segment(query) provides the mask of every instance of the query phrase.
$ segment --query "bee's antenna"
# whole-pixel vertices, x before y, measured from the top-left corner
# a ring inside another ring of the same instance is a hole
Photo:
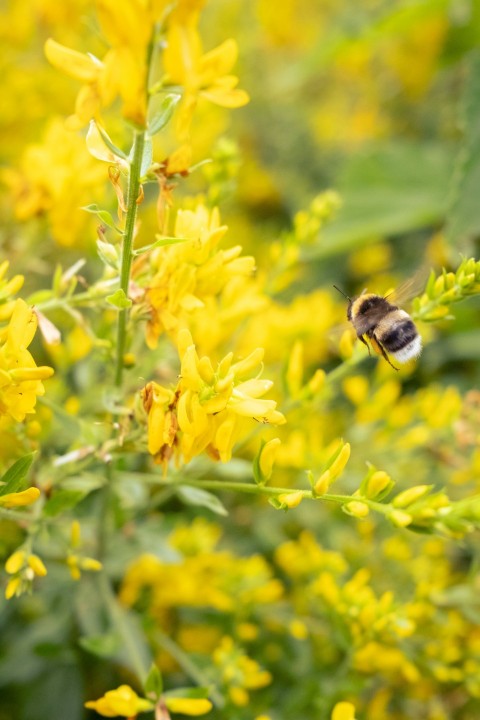
[[[350,302],[351,302],[351,298],[339,288],[335,285],[332,286],[341,294]]]

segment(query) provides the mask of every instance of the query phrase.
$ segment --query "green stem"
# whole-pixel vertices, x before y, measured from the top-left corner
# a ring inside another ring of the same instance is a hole
[[[386,515],[391,511],[391,506],[360,496],[345,495],[326,493],[322,495],[315,494],[312,490],[295,488],[263,486],[248,482],[243,482],[223,480],[204,480],[188,479],[180,481],[172,480],[156,474],[128,473],[129,479],[136,478],[159,485],[173,488],[182,486],[200,488],[206,490],[239,492],[247,494],[268,496],[272,497],[300,492],[304,498],[315,500],[323,500],[337,503],[341,505],[351,502],[362,502],[373,510]]]
[[[129,618],[126,611],[120,605],[113,591],[109,581],[104,572],[98,576],[100,593],[109,612],[115,628],[119,633],[122,638],[124,646],[125,654],[129,661],[139,680],[143,684],[148,674],[149,667],[137,641],[136,637],[141,637],[140,632],[136,633],[134,631],[133,621]]]
[[[133,254],[133,241],[138,200],[140,188],[140,173],[145,141],[145,131],[136,131],[133,146],[132,160],[130,166],[127,194],[127,213],[125,225],[125,232],[123,240],[120,276],[120,288],[128,298],[128,293]],[[126,344],[128,313],[128,307],[119,311],[117,329],[117,347],[115,385],[120,388],[122,382],[124,356]]]
[[[54,297],[39,303],[35,303],[35,308],[41,312],[59,309],[92,304],[95,305],[97,300],[102,299],[113,293],[112,286],[97,288],[94,286],[87,291],[64,297]]]
[[[160,630],[155,630],[155,638],[161,647],[176,660],[179,665],[185,672],[197,685],[209,687],[209,696],[217,707],[222,708],[225,703],[223,698],[216,688],[212,687],[210,679],[204,675],[202,671],[178,645],[173,640]]]

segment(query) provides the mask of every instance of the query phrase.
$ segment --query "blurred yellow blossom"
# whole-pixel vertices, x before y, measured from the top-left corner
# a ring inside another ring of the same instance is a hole
[[[105,717],[111,717],[122,716],[128,718],[135,716],[139,713],[146,712],[154,708],[154,703],[144,698],[139,697],[131,687],[127,685],[121,685],[117,689],[106,692],[104,696],[95,701],[89,701],[84,704],[86,708],[95,710],[96,712]]]
[[[21,549],[14,552],[7,560],[5,564],[5,570],[11,577],[8,582],[5,592],[6,599],[10,599],[15,595],[20,595],[30,590],[35,576],[42,577],[47,574],[47,570],[42,560],[36,555],[26,550]]]
[[[0,495],[0,506],[8,508],[20,507],[32,504],[40,497],[40,489],[33,487],[26,489],[27,490]]]
[[[340,701],[342,702],[337,703],[332,711],[331,720],[355,720],[355,708],[353,704],[345,701]]]
[[[48,125],[42,142],[27,146],[20,157],[18,168],[2,170],[3,178],[11,189],[15,214],[19,220],[24,221],[41,215],[46,217],[53,237],[59,245],[68,247],[75,246],[81,237],[83,245],[94,244],[95,224],[91,216],[81,209],[93,195],[101,201],[105,194],[104,185],[104,170],[85,151],[85,144],[83,138],[66,128],[61,120],[53,118]]]

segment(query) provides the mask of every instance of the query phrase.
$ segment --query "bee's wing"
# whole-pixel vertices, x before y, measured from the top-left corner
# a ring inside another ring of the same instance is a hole
[[[398,306],[402,306],[407,304],[414,298],[422,293],[427,283],[431,270],[431,265],[423,264],[413,275],[405,280],[396,288],[384,296],[389,302]]]

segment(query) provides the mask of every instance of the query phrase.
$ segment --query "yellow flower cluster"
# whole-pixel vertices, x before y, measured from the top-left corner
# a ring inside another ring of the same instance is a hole
[[[27,349],[33,339],[37,326],[37,318],[33,309],[29,308],[23,300],[17,299],[14,304],[12,314],[8,325],[0,331],[0,415],[6,415],[18,422],[24,421],[26,415],[34,412],[37,397],[44,394],[44,387],[41,381],[50,377],[53,373],[52,368],[44,366],[37,366],[31,354]]]
[[[9,599],[30,590],[35,576],[43,577],[47,574],[47,570],[42,560],[36,555],[25,550],[18,549],[7,560],[5,566],[6,572],[11,576],[8,582],[5,592],[5,597]]]
[[[272,382],[258,378],[262,363],[263,350],[259,348],[242,360],[234,363],[231,352],[214,368],[208,356],[199,357],[189,332],[183,329],[179,334],[179,348],[181,360],[180,379],[175,390],[163,387],[155,382],[149,382],[142,393],[145,410],[148,416],[148,451],[165,467],[172,456],[183,457],[184,462],[189,462],[194,456],[206,451],[213,459],[227,462],[231,457],[233,447],[243,429],[246,418],[275,425],[284,424],[285,418],[276,408],[276,401],[262,398],[272,388]]]
[[[209,211],[204,205],[198,205],[195,210],[178,210],[173,235],[181,241],[177,244],[152,250],[147,271],[140,265],[135,276],[139,282],[146,285],[145,297],[149,307],[150,314],[147,326],[147,342],[150,348],[156,347],[160,335],[165,331],[174,336],[180,328],[204,307],[209,320],[215,315],[215,301],[223,296],[229,307],[229,311],[238,321],[239,313],[232,308],[231,295],[239,281],[245,291],[244,283],[254,272],[255,264],[254,257],[241,255],[242,248],[238,246],[223,250],[217,248],[228,228],[221,224],[218,210]],[[250,304],[243,309],[244,315],[255,309],[250,298]],[[220,324],[223,317],[214,324]]]

